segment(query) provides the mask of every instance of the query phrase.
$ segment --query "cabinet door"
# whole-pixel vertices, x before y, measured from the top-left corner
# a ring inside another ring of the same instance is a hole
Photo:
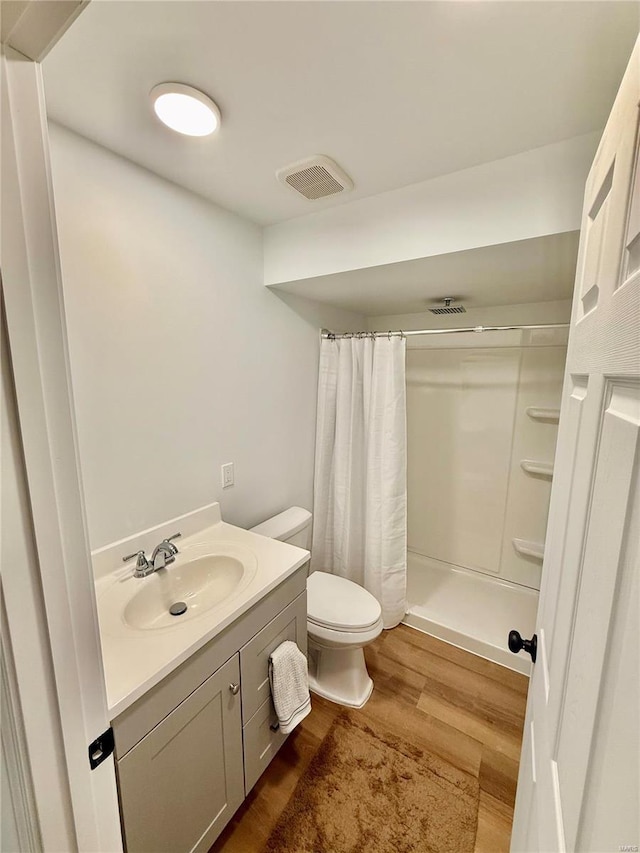
[[[240,694],[232,692],[231,686],[239,683],[239,663],[237,653],[186,699],[118,762],[119,789],[127,853],[181,853],[207,851],[244,798]]]

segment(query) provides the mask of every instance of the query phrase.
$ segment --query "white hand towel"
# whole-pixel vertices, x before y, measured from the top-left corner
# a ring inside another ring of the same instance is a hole
[[[311,703],[308,682],[307,660],[294,641],[284,641],[271,654],[269,660],[269,676],[271,688],[271,693],[281,732],[287,734],[291,732],[299,722],[307,716],[311,709]]]

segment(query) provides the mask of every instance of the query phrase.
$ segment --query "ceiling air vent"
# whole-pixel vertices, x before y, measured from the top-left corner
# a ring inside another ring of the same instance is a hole
[[[456,300],[452,297],[446,297],[442,299],[443,305],[442,307],[435,307],[427,309],[432,313],[437,315],[452,314],[457,314],[466,313],[466,308],[462,305],[453,306],[453,304]]]
[[[353,182],[339,166],[331,159],[322,155],[316,155],[310,158],[295,163],[276,172],[277,179],[310,200],[315,200],[353,189]]]

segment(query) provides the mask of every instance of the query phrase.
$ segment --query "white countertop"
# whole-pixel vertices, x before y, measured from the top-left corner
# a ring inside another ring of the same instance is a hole
[[[153,629],[137,629],[128,625],[123,616],[125,606],[146,582],[154,582],[154,576],[138,579],[133,577],[134,560],[108,574],[103,574],[95,580],[108,706],[111,720],[116,717],[198,650],[227,627],[305,563],[310,555],[306,550],[258,535],[219,520],[204,529],[176,541],[179,549],[176,562],[163,571],[169,572],[187,558],[189,551],[204,545],[215,547],[216,543],[240,546],[251,551],[257,559],[257,569],[239,589],[219,605],[195,618],[168,627]],[[113,551],[122,551],[122,543],[117,543]],[[161,533],[156,543],[169,533]],[[112,565],[117,566],[114,552]]]

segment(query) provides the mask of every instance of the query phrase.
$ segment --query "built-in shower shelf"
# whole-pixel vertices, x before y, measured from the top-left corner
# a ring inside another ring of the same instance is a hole
[[[534,407],[527,407],[526,413],[531,419],[557,423],[559,421],[560,409],[556,408]]]
[[[552,478],[553,474],[553,464],[551,463],[539,461],[523,459],[520,463],[522,469],[529,474]]]
[[[515,550],[524,556],[532,557],[541,561],[543,560],[544,552],[544,543],[534,542],[515,538],[512,540]]]

